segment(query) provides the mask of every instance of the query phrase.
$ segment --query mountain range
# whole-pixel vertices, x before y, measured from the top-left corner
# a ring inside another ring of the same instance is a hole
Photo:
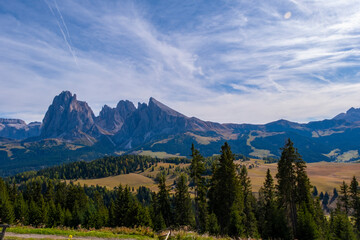
[[[150,154],[154,156],[171,156],[186,157],[190,155],[190,147],[193,142],[205,157],[219,154],[220,147],[226,140],[230,145],[234,153],[238,153],[257,158],[278,158],[286,139],[291,138],[306,162],[328,161],[358,161],[360,146],[360,109],[353,108],[330,119],[305,123],[299,123],[282,120],[260,125],[252,124],[222,124],[214,122],[204,121],[194,117],[188,117],[151,98],[148,103],[138,103],[137,108],[132,102],[121,100],[114,109],[105,105],[97,117],[86,102],[77,100],[77,96],[68,91],[64,91],[55,97],[48,109],[41,123],[35,122],[27,124],[23,121],[18,119],[0,119],[0,163],[2,167],[0,175],[10,175],[15,173],[78,160],[89,160],[106,155],[111,155],[128,153],[139,154]]]

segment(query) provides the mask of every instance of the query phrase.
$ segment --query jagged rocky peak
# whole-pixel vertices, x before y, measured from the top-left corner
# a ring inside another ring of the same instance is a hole
[[[125,118],[130,114],[136,110],[136,108],[132,102],[127,100],[120,100],[116,107],[117,110],[120,114],[122,116]]]
[[[152,109],[156,108],[164,112],[169,115],[179,117],[186,117],[186,116],[174,110],[160,102],[155,99],[156,98],[151,97],[149,100],[149,105],[147,106],[151,109]]]
[[[334,117],[333,119],[336,120],[344,120],[348,122],[356,122],[360,121],[360,108],[355,108],[351,107],[346,113],[341,113]]]
[[[53,99],[53,103],[49,107],[47,111],[43,120],[43,124],[41,134],[42,138],[51,138],[58,137],[66,139],[79,138],[93,129],[94,121],[95,116],[94,116],[93,112],[86,102],[78,101],[75,94],[73,95],[68,91],[64,91]]]
[[[120,130],[125,120],[130,114],[136,110],[136,109],[133,103],[127,100],[126,101],[122,100],[117,104],[116,108],[112,108],[107,105],[104,105],[99,115],[100,116],[96,118],[96,124],[111,134],[113,134]]]

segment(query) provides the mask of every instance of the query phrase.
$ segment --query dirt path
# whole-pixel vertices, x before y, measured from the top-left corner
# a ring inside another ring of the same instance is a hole
[[[14,237],[22,239],[69,239],[69,238],[65,236],[55,235],[36,234],[21,234],[9,232],[6,232],[5,237],[4,239],[6,240],[8,236],[9,237]],[[87,239],[92,240],[113,240],[117,238],[107,238],[89,237],[73,237],[72,240],[83,240]],[[135,240],[133,239],[121,239],[124,240]]]

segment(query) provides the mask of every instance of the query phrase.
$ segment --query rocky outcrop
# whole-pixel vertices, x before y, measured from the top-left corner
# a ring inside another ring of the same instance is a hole
[[[23,120],[17,119],[6,119],[0,118],[0,137],[15,139],[24,139],[30,137],[38,136],[40,135],[40,131],[41,123],[39,122],[32,122],[28,124],[26,124]]]
[[[54,98],[53,103],[49,107],[47,111],[43,120],[41,134],[41,138],[59,138],[72,140],[82,138],[88,138],[88,135],[93,136],[101,135],[101,129],[94,127],[95,121],[94,122],[95,117],[93,112],[86,102],[78,101],[75,94],[73,95],[68,91],[63,91],[62,93]]]
[[[121,100],[117,105],[116,108],[112,108],[106,105],[103,107],[99,115],[96,119],[96,124],[103,129],[109,132],[110,134],[114,134],[120,130],[123,125],[124,122],[128,116],[136,110],[136,109],[133,103],[127,100],[125,101]]]

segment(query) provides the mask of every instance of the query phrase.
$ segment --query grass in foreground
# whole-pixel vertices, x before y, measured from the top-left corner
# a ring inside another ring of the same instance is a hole
[[[119,227],[115,228],[106,228],[95,230],[80,229],[76,230],[65,228],[37,228],[26,226],[15,226],[7,229],[7,232],[10,232],[20,234],[36,234],[49,235],[69,237],[71,235],[72,238],[83,237],[95,237],[99,238],[120,239],[131,239],[146,240],[165,239],[155,233],[149,228],[142,227],[134,228]],[[176,230],[178,231],[173,231],[169,239],[176,240],[228,240],[231,238],[223,238],[205,235],[200,235],[194,232],[182,230]],[[24,239],[22,238],[9,236],[5,239],[13,240]],[[37,238],[27,238],[27,240],[35,239]],[[49,238],[52,240],[57,239],[56,238]],[[42,240],[48,239],[48,238],[42,238]],[[162,232],[166,234],[166,231]]]
[[[17,226],[13,227],[7,228],[7,232],[11,232],[21,234],[37,234],[50,235],[67,236],[72,235],[72,237],[90,237],[107,238],[130,239],[136,239],[140,240],[151,239],[156,239],[157,237],[155,233],[151,229],[147,228],[140,228],[142,227],[131,229],[122,227],[116,228],[106,228],[94,230],[80,229],[75,230],[71,229],[63,228],[36,228],[25,226]]]

